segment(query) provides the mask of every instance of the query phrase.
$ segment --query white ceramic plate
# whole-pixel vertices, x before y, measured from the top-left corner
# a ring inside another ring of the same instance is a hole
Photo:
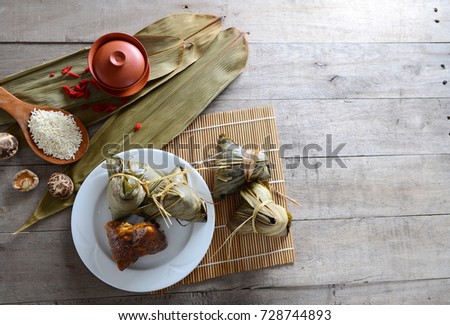
[[[157,220],[166,236],[168,243],[168,247],[159,253],[142,257],[135,263],[123,271],[119,271],[113,260],[104,225],[111,220],[106,193],[108,176],[103,162],[93,170],[83,183],[76,197],[72,212],[72,235],[77,252],[89,270],[101,280],[112,286],[123,290],[135,292],[146,292],[165,288],[176,283],[185,277],[197,266],[204,256],[210,244],[214,232],[215,217],[213,201],[208,187],[201,176],[195,170],[187,174],[190,186],[207,202],[207,221],[203,223],[196,222],[183,227],[174,220],[169,229],[162,220]],[[168,172],[179,166],[186,168],[192,168],[186,161],[168,152],[152,149],[135,149],[117,155],[128,160],[146,162],[153,167]]]

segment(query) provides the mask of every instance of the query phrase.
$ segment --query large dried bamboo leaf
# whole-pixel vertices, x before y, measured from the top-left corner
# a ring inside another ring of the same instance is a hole
[[[223,18],[213,15],[200,14],[194,15],[187,13],[181,13],[168,16],[161,19],[148,26],[136,33],[136,36],[145,34],[150,35],[176,35],[184,40],[199,32],[200,28],[206,28],[213,24],[217,24],[219,19],[221,26]]]
[[[129,98],[130,100],[125,104],[120,105],[120,100],[107,95],[91,87],[91,99],[87,102],[77,99],[68,99],[59,87],[63,85],[74,86],[79,80],[69,78],[59,73],[65,66],[72,65],[75,72],[82,72],[86,66],[88,47],[74,53],[18,73],[0,80],[0,85],[22,100],[39,105],[59,107],[69,111],[78,117],[84,124],[89,125],[104,119],[130,104],[137,99],[163,83],[194,62],[201,56],[222,27],[222,18],[210,15],[177,14],[165,17],[146,28],[151,34],[142,31],[138,33],[140,38],[155,37],[155,43],[145,40],[146,44],[152,47],[146,49],[151,56],[155,54],[154,58],[150,57],[150,62],[154,64],[153,68],[157,70],[156,65],[162,62],[164,56],[161,52],[166,47],[170,54],[180,53],[180,49],[184,50],[187,44],[188,51],[183,51],[181,63],[179,57],[171,55],[168,59],[172,58],[178,65],[174,71],[174,65],[164,62],[159,69],[167,71],[154,72],[150,74],[151,80],[141,92]],[[90,110],[83,110],[79,109],[83,104],[105,102],[119,106],[116,110],[107,114]],[[0,110],[0,125],[13,123],[12,117]],[[174,50],[173,43],[174,37],[185,42],[178,41],[179,48]],[[15,135],[20,135],[18,127],[8,130]],[[55,77],[49,78],[50,72],[56,72]],[[90,74],[82,75],[82,78],[91,78]],[[161,42],[164,38],[167,42]],[[159,42],[156,37],[160,37]]]
[[[78,99],[69,99],[60,87],[66,85],[73,87],[82,79],[92,79],[90,72],[83,72],[87,64],[87,59],[89,48],[85,48],[66,56],[49,62],[43,65],[30,69],[28,74],[23,72],[6,78],[0,81],[0,86],[6,89],[22,100],[26,102],[38,105],[49,106],[63,108],[77,115],[77,111],[81,111],[81,106],[95,104],[100,102],[104,102],[110,104],[115,104],[119,109],[126,105],[120,105],[120,99],[111,96],[91,86],[89,87],[90,95],[89,99],[84,98]],[[170,36],[157,36],[145,35],[145,44],[150,63],[152,72],[149,77],[149,80],[153,80],[158,79],[174,71],[181,64],[184,48],[184,42],[182,39]],[[80,75],[80,79],[61,74],[62,69],[69,65],[73,67],[71,71]],[[11,117],[4,112],[0,110],[0,124],[6,124],[14,121]],[[89,116],[101,116],[98,112],[88,111],[82,115]],[[161,65],[162,57],[166,57],[165,64]],[[55,73],[55,77],[50,77],[50,73]],[[89,122],[88,117],[85,122]]]
[[[178,68],[182,61],[185,44],[182,39],[174,37],[147,35],[141,35],[137,37],[146,49],[151,48],[153,54],[148,56],[150,67],[149,81],[158,79],[170,73]]]
[[[148,82],[144,88],[139,93],[127,98],[127,103],[120,105],[120,99],[110,97],[110,102],[119,108],[111,113],[97,112],[91,110],[69,109],[76,116],[86,125],[90,125],[100,121],[116,113],[121,109],[133,104],[137,100],[185,69],[205,53],[209,45],[221,30],[223,22],[222,18],[217,16],[209,16],[188,14],[186,15],[174,15],[185,18],[176,24],[170,16],[162,19],[158,22],[162,22],[167,19],[177,26],[179,25],[178,36],[182,36],[182,27],[188,20],[192,23],[189,28],[190,33],[195,25],[195,32],[185,39],[183,44],[184,50],[182,54],[181,61],[176,69],[170,73],[158,79]],[[17,137],[22,147],[27,145],[22,133],[17,124],[15,124],[6,131]],[[93,99],[97,98],[94,104],[102,101],[98,96],[108,96],[92,87],[94,89],[91,95]],[[153,45],[156,51],[155,56],[155,60],[163,59],[164,55],[158,48],[157,45]],[[144,39],[148,36],[141,33],[137,36]],[[162,61],[153,61],[154,66]],[[175,29],[167,32],[176,33]],[[59,107],[55,105],[46,104],[46,105]],[[165,37],[156,34],[156,36]],[[2,124],[0,116],[0,125]],[[59,106],[60,108],[68,108]]]
[[[247,61],[248,53],[248,45],[242,33],[232,27],[220,33],[209,47],[207,52],[195,63],[183,72],[138,101],[128,109],[117,114],[109,119],[92,138],[90,147],[85,156],[78,162],[66,169],[65,173],[73,179],[77,191],[88,174],[104,159],[103,151],[108,144],[112,144],[117,151],[128,150],[136,145],[144,147],[151,146],[155,148],[160,148],[169,142],[187,127],[208,105],[219,93],[243,71]],[[74,200],[74,196],[65,201],[58,200],[46,194],[43,198],[33,215],[18,231],[22,231],[31,225],[72,205]],[[143,123],[143,127],[136,133],[132,133],[132,128],[138,122]],[[123,139],[126,134],[132,134],[131,143],[124,144]]]

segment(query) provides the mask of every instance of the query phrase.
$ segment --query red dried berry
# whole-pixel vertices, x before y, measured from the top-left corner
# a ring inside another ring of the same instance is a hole
[[[48,76],[53,77],[55,76],[55,73],[49,73],[51,74]]]
[[[142,123],[137,123],[134,128],[134,132],[136,132],[142,127]]]
[[[115,111],[114,110],[118,107],[115,105],[112,104],[108,105],[104,111],[105,112]]]
[[[71,88],[68,86],[61,86],[61,90],[62,88],[66,94],[69,98],[71,97],[70,92],[71,94]]]
[[[101,112],[105,111],[106,107],[107,108],[106,104],[102,103],[100,103],[92,105],[92,109],[97,112]]]
[[[84,72],[85,73],[89,72],[89,67],[87,67],[89,66],[85,67]]]
[[[81,98],[85,96],[86,95],[82,92],[78,92],[74,91],[70,94],[74,97],[72,98]]]
[[[72,66],[68,66],[64,68],[61,72],[63,75],[67,74],[72,68]]]
[[[79,78],[80,76],[81,75],[72,72],[68,72],[67,75],[75,78]]]
[[[61,90],[62,88],[66,94],[69,98],[80,98],[85,96],[85,93],[81,91],[77,91],[76,89],[73,89],[68,86],[61,86]]]

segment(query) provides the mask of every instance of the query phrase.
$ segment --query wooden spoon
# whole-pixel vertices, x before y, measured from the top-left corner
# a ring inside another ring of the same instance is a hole
[[[0,108],[4,110],[12,116],[18,123],[24,135],[24,136],[30,147],[39,157],[53,164],[61,165],[73,163],[81,158],[87,150],[89,143],[89,136],[87,130],[79,119],[68,112],[64,110],[52,107],[35,105],[23,102],[7,91],[4,88],[0,87]],[[82,133],[82,141],[77,152],[76,153],[74,158],[69,160],[59,159],[45,154],[42,150],[38,148],[36,144],[31,137],[30,131],[28,127],[28,123],[31,113],[34,109],[50,111],[59,111],[65,114],[73,117],[75,122]]]

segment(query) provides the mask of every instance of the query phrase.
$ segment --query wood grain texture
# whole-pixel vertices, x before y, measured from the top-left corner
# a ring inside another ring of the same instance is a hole
[[[294,44],[265,43],[251,45],[246,71],[219,96],[219,100],[253,99],[258,100],[334,99],[371,98],[431,98],[448,96],[450,84],[443,85],[444,80],[450,81],[450,46],[446,44],[399,43],[365,44],[308,44],[304,43]],[[0,76],[4,76],[74,51],[86,46],[86,44],[69,45],[51,44],[7,44],[0,44]],[[442,69],[441,64],[445,64],[448,68]]]
[[[450,304],[450,200],[449,173],[450,155],[450,71],[450,2],[446,0],[314,1],[283,0],[270,2],[229,0],[217,2],[207,1],[146,0],[109,2],[101,1],[25,1],[3,0],[0,5],[0,78],[85,47],[101,35],[114,30],[133,33],[163,16],[177,12],[209,13],[226,16],[225,25],[249,32],[250,54],[247,71],[213,102],[205,113],[271,104],[275,106],[281,144],[293,145],[283,153],[288,194],[302,203],[302,208],[290,208],[295,218],[293,230],[297,261],[292,265],[236,274],[189,286],[177,287],[164,296],[128,293],[109,287],[89,272],[76,254],[70,232],[70,210],[66,210],[38,224],[27,233],[12,237],[9,233],[17,228],[31,214],[45,190],[45,183],[52,172],[62,171],[62,167],[48,165],[29,150],[21,150],[14,159],[0,162],[0,261],[0,303],[151,304]],[[31,193],[17,193],[9,186],[13,175],[23,168],[31,168],[42,178],[39,187]],[[347,168],[340,168],[334,160],[331,168],[326,168],[326,151],[302,151],[307,144],[316,144],[326,148],[326,134],[331,134],[334,147],[341,143],[347,143],[339,154]]]
[[[281,155],[286,158],[315,157],[326,157],[342,143],[346,145],[338,153],[341,157],[362,156],[411,155],[450,154],[450,122],[446,116],[450,116],[450,99],[405,99],[307,100],[215,100],[204,113],[211,113],[268,104],[274,105],[275,109],[281,147]],[[0,165],[5,166],[18,166],[26,164],[45,164],[43,160],[37,157],[28,148],[20,151],[13,159],[2,161]],[[95,132],[99,125],[89,127],[90,135]],[[327,141],[332,149],[327,153]],[[331,135],[331,142],[327,140],[327,134]],[[316,144],[321,147],[311,147],[311,144]],[[7,128],[0,126],[0,131]]]
[[[174,292],[168,293],[163,296],[147,295],[130,295],[85,299],[53,300],[37,302],[43,304],[109,304],[152,305],[183,304],[187,303],[196,305],[221,304],[219,305],[241,304],[290,305],[300,305],[311,304],[315,305],[368,304],[434,304],[450,304],[450,279],[427,279],[421,280],[384,282],[357,284],[333,284],[321,286],[311,286],[264,288],[256,288],[220,290],[214,290],[203,292]]]
[[[208,113],[260,105],[264,103],[273,105],[275,109],[277,124],[282,152],[282,157],[290,158],[295,157],[323,157],[328,156],[342,143],[346,144],[338,153],[342,157],[355,156],[441,154],[450,154],[450,122],[447,117],[450,113],[450,101],[446,98],[440,99],[387,99],[313,100],[216,100],[204,113]],[[333,150],[327,153],[327,134],[331,135],[331,142],[328,141]],[[308,149],[310,144],[316,144],[321,147]]]
[[[450,166],[450,155],[426,156],[374,157],[352,157],[341,159],[348,168],[340,168],[335,161],[327,161],[332,163],[332,168],[326,168],[327,159],[317,158],[309,158],[310,164],[323,163],[321,167],[310,169],[306,168],[303,161],[292,159],[284,159],[284,166],[287,194],[301,203],[301,207],[290,206],[290,210],[295,220],[313,220],[346,219],[365,217],[381,217],[448,214],[450,210],[450,186],[450,174],[441,166]],[[15,231],[33,212],[45,190],[46,183],[52,172],[62,171],[60,167],[51,167],[45,165],[23,166],[0,166],[0,178],[8,181],[0,182],[0,232],[6,233]],[[24,168],[31,168],[42,180],[35,191],[25,193],[18,192],[11,187],[10,182],[16,173]],[[70,229],[70,208],[39,223],[29,229],[29,232]],[[24,200],[27,204],[15,204]]]
[[[252,289],[281,288],[280,292],[285,292],[285,288],[339,284],[363,285],[369,283],[450,277],[450,246],[448,239],[450,232],[450,219],[447,215],[439,216],[372,218],[359,218],[342,220],[318,221],[298,221],[292,226],[297,255],[296,264],[248,272],[244,272],[188,286],[176,288],[171,291],[187,293]],[[0,250],[7,263],[2,264],[0,295],[0,303],[51,301],[74,299],[134,296],[108,286],[91,274],[81,262],[75,251],[69,231],[40,231],[13,236],[5,233],[0,234]],[[214,295],[210,295],[210,303],[214,303]],[[324,304],[326,297],[321,297]]]
[[[450,12],[450,4],[445,0],[437,0],[432,2],[416,0],[380,0],[376,1],[366,0],[351,1],[345,0],[337,0],[329,2],[283,0],[270,2],[230,0],[217,2],[203,0],[198,1],[161,0],[149,2],[144,0],[134,1],[117,1],[111,2],[81,0],[76,2],[51,0],[47,2],[3,0],[1,5],[0,34],[0,42],[67,42],[92,41],[101,35],[114,30],[130,33],[134,33],[154,21],[174,12],[192,12],[213,13],[227,17],[227,25],[236,27],[251,34],[251,42],[444,42],[449,41],[448,31],[450,22],[447,18]],[[440,11],[434,12],[435,6]]]

